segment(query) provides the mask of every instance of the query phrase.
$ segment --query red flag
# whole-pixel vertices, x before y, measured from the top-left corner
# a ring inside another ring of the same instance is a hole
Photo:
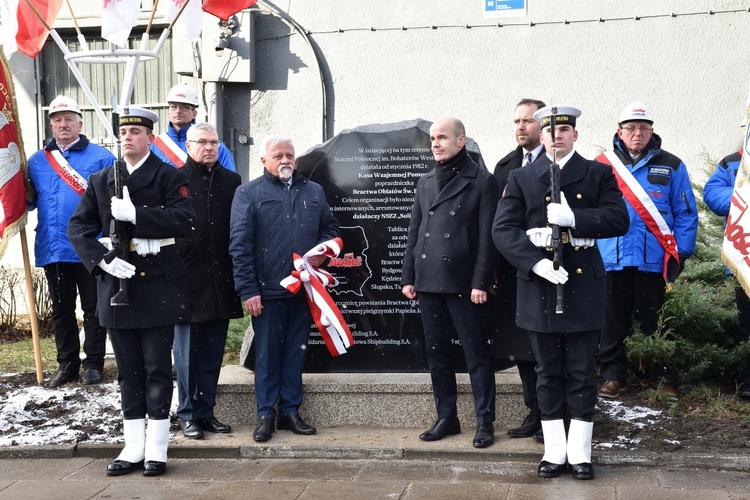
[[[3,51],[0,51],[0,259],[4,253],[8,242],[26,223],[26,164],[19,126],[17,108],[14,97],[12,76]]]
[[[18,5],[18,31],[16,35],[16,40],[19,51],[32,58],[36,57],[41,50],[50,32],[34,11],[35,9],[49,27],[52,28],[61,7],[62,0],[33,0],[34,9],[30,5],[30,0],[19,0]]]
[[[202,6],[202,10],[219,18],[226,21],[233,15],[242,10],[250,7],[256,4],[258,0],[204,0]]]

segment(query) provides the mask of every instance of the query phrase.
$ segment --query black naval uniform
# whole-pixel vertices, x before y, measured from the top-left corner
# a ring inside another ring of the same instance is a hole
[[[599,250],[595,247],[574,247],[567,243],[563,244],[563,266],[570,276],[564,287],[564,314],[555,314],[556,286],[533,272],[531,268],[542,259],[552,259],[552,252],[532,244],[526,233],[527,229],[547,226],[547,205],[551,202],[550,189],[549,157],[542,155],[531,165],[511,172],[504,194],[499,203],[493,227],[493,236],[496,246],[517,270],[517,326],[529,330],[537,364],[538,383],[537,392],[543,420],[564,419],[566,404],[572,418],[591,422],[597,397],[594,377],[596,370],[594,356],[599,333],[603,325],[606,294],[606,275]],[[575,216],[576,228],[570,230],[576,238],[605,238],[625,234],[629,224],[628,214],[611,168],[574,153],[561,170],[561,187]]]
[[[156,420],[168,418],[172,396],[171,351],[174,323],[190,321],[188,272],[174,245],[163,246],[157,255],[140,256],[132,250],[126,260],[135,266],[135,275],[128,280],[129,306],[110,306],[110,299],[119,289],[119,280],[97,266],[107,252],[107,248],[96,239],[109,236],[111,216],[111,198],[115,195],[113,166],[91,175],[86,191],[68,225],[68,234],[74,248],[88,271],[97,278],[98,298],[98,313],[101,324],[108,328],[118,367],[118,378],[121,390],[124,419],[142,419],[147,415]],[[147,160],[127,178],[126,184],[136,211],[136,225],[126,224],[131,230],[131,238],[163,239],[186,236],[192,231],[195,216],[189,192],[187,175],[149,153]]]

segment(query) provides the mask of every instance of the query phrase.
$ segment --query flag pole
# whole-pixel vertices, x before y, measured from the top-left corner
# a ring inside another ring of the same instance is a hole
[[[126,67],[124,83],[121,93],[119,105],[122,107],[126,107],[130,102],[130,100],[134,86],[136,71],[140,61],[140,55],[136,55],[131,58],[129,58]],[[150,32],[152,26],[159,0],[156,0],[153,5],[148,24],[145,31],[142,35],[141,40],[140,51],[145,53],[147,49]]]
[[[88,46],[85,37],[82,33],[80,29],[75,15],[69,0],[65,0],[67,6],[71,16],[77,35],[80,44],[83,50],[88,50]]]
[[[26,286],[28,310],[30,319],[37,380],[38,384],[41,385],[44,379],[42,363],[40,338],[39,333],[38,319],[36,311],[36,305],[30,266],[30,262],[25,227],[21,227],[20,234]]]

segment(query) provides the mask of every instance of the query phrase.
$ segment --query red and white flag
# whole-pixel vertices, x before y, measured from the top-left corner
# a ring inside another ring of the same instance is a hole
[[[202,6],[202,10],[219,18],[226,21],[233,15],[256,4],[258,0],[204,0]]]
[[[103,0],[102,22],[101,31],[102,37],[112,43],[121,47],[125,47],[132,29],[136,23],[141,1],[142,0]]]
[[[33,10],[28,0],[13,0],[13,4],[17,5],[17,21],[15,39],[18,50],[29,57],[34,58],[41,50],[49,34],[47,27],[52,28],[62,5],[62,0],[33,0]],[[8,36],[3,33],[3,37]]]
[[[750,118],[750,96],[749,94],[745,120],[745,135],[743,145],[742,159],[737,174],[726,223],[724,238],[722,245],[722,260],[736,277],[746,293],[750,296],[750,126],[748,122]]]
[[[0,89],[4,89],[0,94],[0,259],[4,253],[9,240],[26,224],[26,160],[24,156],[18,119],[17,108],[14,97],[12,76],[4,54],[0,50]]]
[[[175,18],[184,4],[187,4],[179,18],[172,28],[173,33],[194,42],[199,38],[202,28],[202,17],[201,4],[200,0],[168,0],[167,16],[167,20],[170,24]]]

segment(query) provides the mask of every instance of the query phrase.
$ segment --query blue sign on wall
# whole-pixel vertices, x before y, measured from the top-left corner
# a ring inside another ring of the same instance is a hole
[[[484,17],[488,18],[499,17],[526,16],[526,0],[482,0],[484,7]]]

